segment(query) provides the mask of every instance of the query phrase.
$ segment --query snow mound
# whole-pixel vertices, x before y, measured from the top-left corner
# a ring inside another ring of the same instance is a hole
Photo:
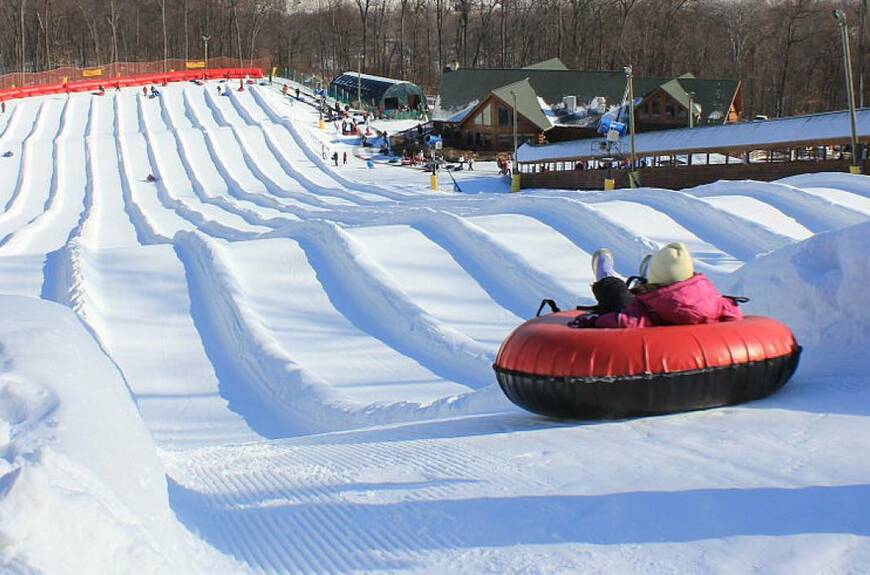
[[[168,503],[166,478],[155,446],[115,365],[106,357],[71,310],[56,304],[28,298],[1,296],[0,305],[0,413],[0,573],[96,573],[121,572],[176,573],[239,571],[239,567],[218,555],[180,527]]]
[[[870,253],[870,221],[842,229],[823,233],[749,262],[729,277],[730,283],[723,284],[726,293],[745,295],[752,299],[744,311],[771,316],[788,324],[805,350],[802,362],[804,371],[824,370],[829,375],[864,371],[870,359],[870,283],[870,261],[865,254]]]

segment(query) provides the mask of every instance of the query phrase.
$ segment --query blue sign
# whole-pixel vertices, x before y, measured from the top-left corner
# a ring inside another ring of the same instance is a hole
[[[620,136],[624,136],[627,131],[626,123],[617,121],[612,116],[605,116],[600,120],[597,132],[603,135],[612,129],[617,131]]]

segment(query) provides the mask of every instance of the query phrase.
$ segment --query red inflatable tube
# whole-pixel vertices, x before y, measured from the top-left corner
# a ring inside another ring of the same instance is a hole
[[[619,417],[673,412],[738,403],[765,396],[784,385],[796,369],[801,349],[786,326],[770,318],[750,316],[741,321],[706,324],[629,329],[579,329],[568,327],[568,322],[578,315],[576,311],[551,314],[530,320],[513,331],[503,343],[493,366],[502,389],[513,402],[533,412],[563,417]]]

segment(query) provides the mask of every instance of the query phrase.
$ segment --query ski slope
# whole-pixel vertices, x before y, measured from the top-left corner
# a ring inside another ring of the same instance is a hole
[[[863,287],[870,281],[870,177],[814,173],[774,182],[722,182],[680,191],[649,189],[581,193],[545,189],[506,195],[501,178],[485,173],[457,173],[457,182],[476,193],[429,189],[428,174],[395,166],[366,167],[352,140],[318,128],[316,110],[265,85],[219,91],[213,83],[168,86],[154,99],[136,89],[16,100],[0,122],[0,184],[0,478],[0,572],[404,573],[861,573],[870,565],[870,460],[855,455],[870,451],[870,302]],[[751,296],[748,312],[770,314],[790,324],[805,348],[800,371],[781,394],[749,405],[630,421],[572,422],[535,417],[512,406],[496,386],[491,368],[501,340],[550,296],[564,307],[592,302],[589,253],[608,245],[623,276],[633,275],[642,256],[673,240],[687,243],[700,270],[727,292]],[[51,540],[77,520],[87,533],[53,549]],[[331,165],[332,151],[348,153],[348,165]]]

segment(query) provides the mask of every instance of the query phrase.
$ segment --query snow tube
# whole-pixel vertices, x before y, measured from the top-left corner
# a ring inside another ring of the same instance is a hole
[[[661,414],[735,404],[767,396],[782,387],[797,369],[801,348],[786,325],[766,317],[748,316],[741,321],[631,329],[576,329],[566,324],[578,314],[572,311],[549,314],[529,320],[514,330],[503,343],[493,366],[501,389],[513,403],[532,412],[549,416],[575,418],[612,418]]]

